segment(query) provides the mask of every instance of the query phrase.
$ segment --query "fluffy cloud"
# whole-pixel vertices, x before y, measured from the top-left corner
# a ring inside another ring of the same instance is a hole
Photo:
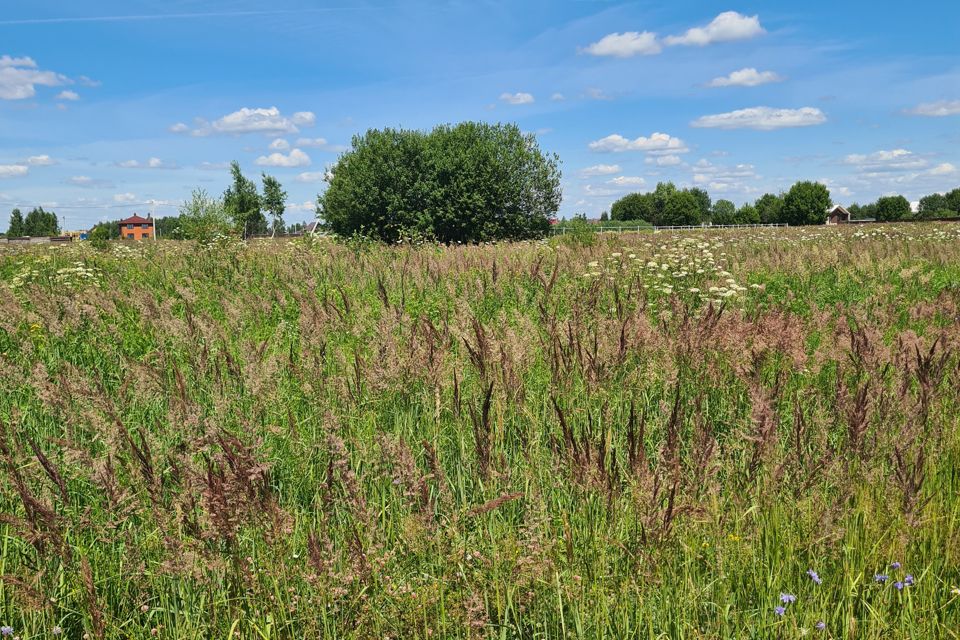
[[[760,177],[756,172],[753,164],[739,164],[731,166],[715,165],[704,158],[692,165],[693,177],[693,182],[698,185],[707,187],[711,191],[723,192],[727,193],[732,192],[749,193],[756,190],[747,183]]]
[[[290,148],[290,144],[286,139],[282,138],[276,138],[270,143],[269,148],[271,150],[282,151],[286,150]]]
[[[136,201],[136,197],[135,194],[127,192],[129,193],[123,193],[115,194],[113,197],[114,202],[121,203],[131,203]]]
[[[316,212],[316,201],[306,201],[302,203],[291,203],[286,206],[287,211],[292,212]]]
[[[583,52],[596,56],[609,56],[623,58],[627,58],[639,55],[654,55],[659,53],[662,49],[657,39],[656,34],[648,31],[640,32],[631,31],[623,33],[611,33],[582,49]]]
[[[580,172],[581,177],[589,177],[609,175],[621,172],[621,167],[616,164],[599,164],[584,168]]]
[[[254,133],[260,133],[274,136],[284,134],[298,134],[301,126],[311,126],[315,124],[315,115],[311,112],[297,112],[289,116],[283,115],[277,107],[263,108],[244,108],[226,115],[212,122],[199,119],[197,127],[190,132],[193,136],[226,135],[240,135]],[[170,127],[171,132],[184,133],[190,128],[182,123],[176,123]]]
[[[644,160],[648,164],[654,164],[658,166],[672,166],[681,164],[682,160],[679,156],[670,154],[668,155],[648,157]]]
[[[718,14],[707,26],[691,28],[682,35],[676,36],[669,36],[664,40],[667,45],[703,46],[714,43],[748,39],[766,33],[760,23],[757,15],[751,16],[745,16],[735,11],[728,11]]]
[[[565,99],[565,95],[559,92],[556,92],[551,95],[550,100],[555,102],[564,101]]]
[[[645,182],[644,178],[637,176],[618,176],[605,182],[608,184],[624,187],[643,186]]]
[[[73,91],[67,90],[62,90],[56,97],[57,100],[76,101],[80,99],[79,94]]]
[[[688,152],[688,148],[682,140],[663,133],[655,132],[649,137],[641,136],[631,140],[618,134],[612,134],[594,142],[589,143],[589,148],[594,151],[605,152],[643,151],[649,153],[675,154]]]
[[[950,163],[941,163],[929,171],[930,175],[937,176],[951,175],[957,172],[957,167]]]
[[[29,169],[26,165],[15,164],[13,165],[0,165],[0,179],[20,177],[28,175]]]
[[[113,183],[107,180],[95,179],[88,176],[74,176],[66,180],[67,184],[84,188],[113,188]]]
[[[592,87],[587,89],[584,93],[584,97],[594,100],[611,100],[614,98],[607,94],[601,89],[594,87]]]
[[[167,163],[159,158],[151,157],[145,163],[134,159],[122,161],[115,163],[119,168],[150,169],[175,169],[179,167],[174,163]]]
[[[920,169],[927,165],[927,161],[907,149],[896,149],[892,150],[882,150],[869,154],[848,154],[844,159],[845,164],[856,166],[861,171],[869,173],[905,171]]]
[[[295,146],[305,148],[314,148],[326,151],[338,152],[345,151],[348,147],[330,144],[327,139],[321,137],[316,138],[300,138],[296,141]]]
[[[168,127],[168,131],[175,133],[185,133],[190,131],[190,127],[186,123],[178,122]]]
[[[934,102],[928,103],[923,103],[912,109],[907,111],[907,113],[920,116],[937,117],[942,117],[954,115],[960,115],[960,100],[942,100]]]
[[[26,159],[26,164],[32,166],[50,166],[56,164],[56,161],[48,155],[38,155],[36,156],[31,156]]]
[[[326,178],[327,173],[323,171],[317,171],[313,172],[304,172],[297,175],[294,179],[296,182],[305,183],[321,182]]]
[[[703,116],[690,123],[692,127],[730,129],[746,128],[760,130],[772,130],[784,128],[809,126],[823,124],[826,120],[826,116],[819,108],[805,107],[797,109],[775,108],[761,106],[724,113]]]
[[[743,86],[751,87],[769,83],[779,82],[784,79],[773,71],[757,71],[757,69],[750,67],[731,72],[729,75],[715,78],[709,82],[707,86],[712,87]]]
[[[264,156],[257,157],[256,164],[261,166],[284,167],[295,167],[308,166],[311,162],[310,157],[298,148],[293,148],[287,156],[279,152]]]
[[[66,76],[50,71],[39,70],[35,61],[28,57],[15,58],[5,55],[0,57],[0,99],[11,100],[27,99],[36,95],[36,86],[42,86],[53,87],[67,84],[71,81]]]
[[[513,94],[504,92],[500,96],[500,100],[512,105],[532,104],[535,100],[532,94],[523,92],[518,92]]]

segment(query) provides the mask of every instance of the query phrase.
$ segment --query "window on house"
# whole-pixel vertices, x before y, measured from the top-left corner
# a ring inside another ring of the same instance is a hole
[[[147,223],[142,223],[141,226],[141,228],[145,229],[149,227],[149,224]]]
[[[132,239],[134,238],[134,234],[132,233],[128,233],[127,236],[128,239]]]

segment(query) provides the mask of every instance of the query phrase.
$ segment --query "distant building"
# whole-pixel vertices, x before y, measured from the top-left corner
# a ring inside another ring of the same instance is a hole
[[[76,240],[86,240],[88,236],[89,230],[69,230],[63,232],[62,235],[71,237]]]
[[[308,222],[305,226],[303,232],[306,235],[313,235],[319,231],[319,221],[315,221]]]
[[[120,239],[137,240],[154,239],[154,221],[148,218],[144,218],[135,214],[131,217],[120,221],[119,225]]]
[[[850,212],[840,205],[836,205],[828,210],[826,224],[830,225],[850,222],[851,218]]]

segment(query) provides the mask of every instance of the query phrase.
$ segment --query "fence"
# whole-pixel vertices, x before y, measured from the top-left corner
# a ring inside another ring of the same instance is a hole
[[[787,227],[787,223],[768,223],[766,224],[743,224],[721,225],[681,225],[661,226],[639,225],[634,226],[616,225],[606,226],[598,224],[591,224],[588,230],[601,233],[608,232],[647,232],[697,230],[726,229],[755,228],[766,228]],[[568,226],[564,225],[557,228],[551,228],[551,235],[565,235],[568,231]]]

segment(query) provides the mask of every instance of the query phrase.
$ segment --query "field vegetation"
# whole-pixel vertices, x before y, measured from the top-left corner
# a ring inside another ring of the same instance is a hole
[[[960,225],[917,223],[908,225],[598,235],[480,246],[386,245],[305,237],[294,240],[122,243],[0,248],[0,633],[21,638],[719,638],[951,638],[960,624]]]

